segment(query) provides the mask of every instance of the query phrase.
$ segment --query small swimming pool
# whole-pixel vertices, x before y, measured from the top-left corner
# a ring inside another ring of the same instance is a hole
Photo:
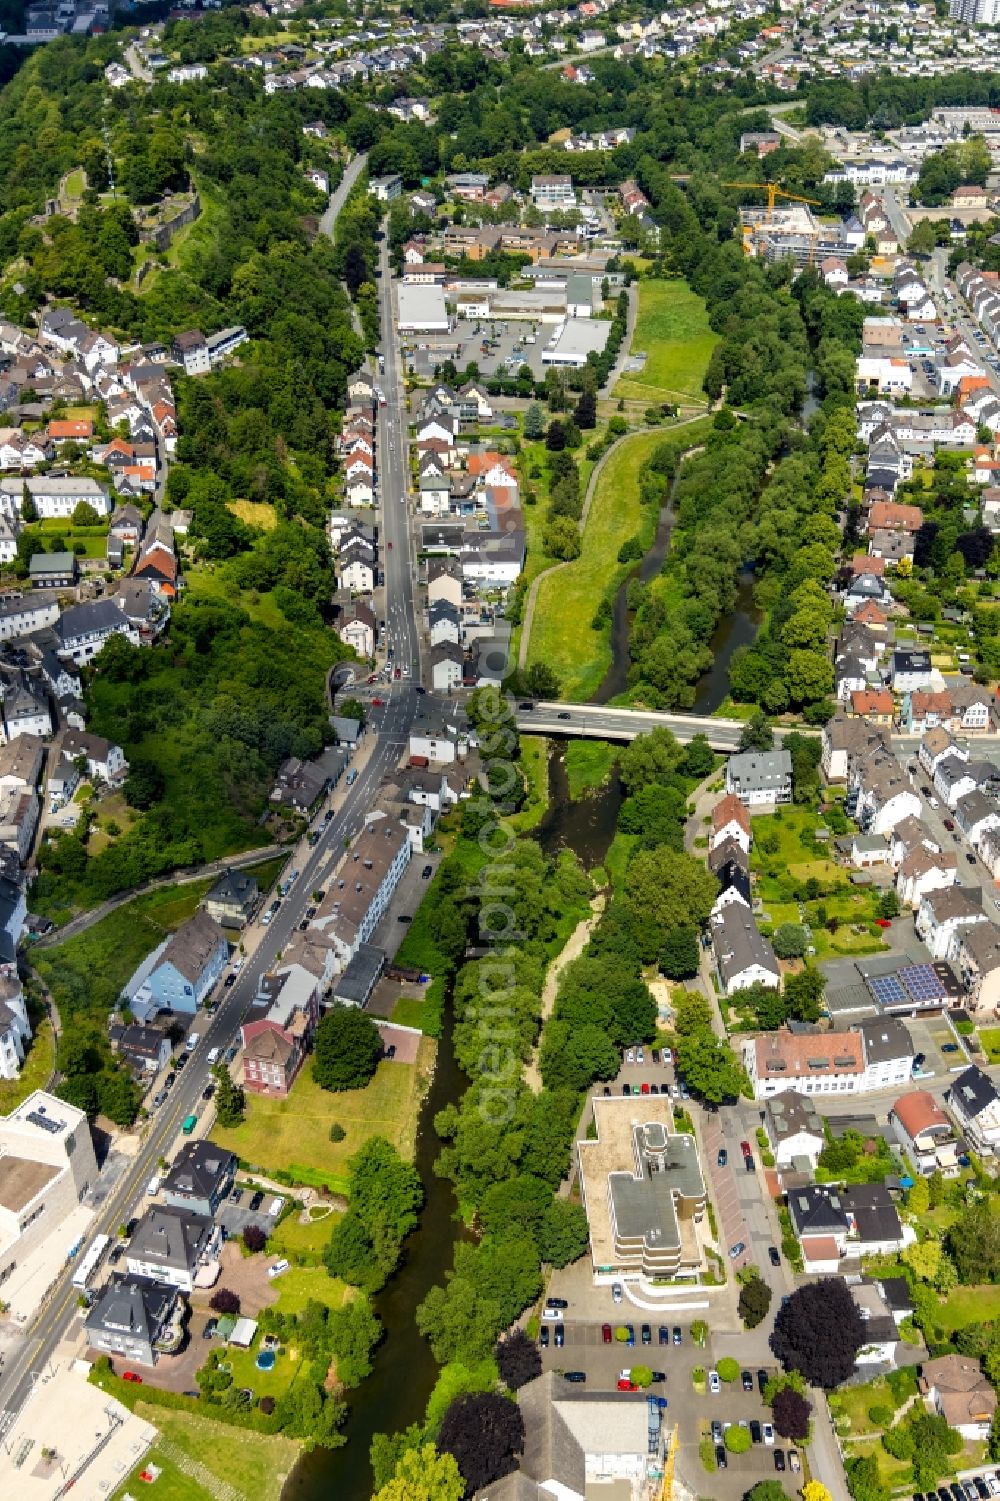
[[[273,1369],[276,1361],[276,1353],[272,1350],[261,1350],[257,1355],[255,1364],[258,1369],[262,1371],[268,1371]]]

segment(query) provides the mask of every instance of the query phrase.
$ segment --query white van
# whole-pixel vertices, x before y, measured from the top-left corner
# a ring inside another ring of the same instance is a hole
[[[189,1052],[193,1052],[196,1048],[200,1040],[200,1034],[195,1031],[190,1034],[186,1041],[186,1047]]]
[[[207,1061],[209,1066],[213,1066],[218,1062],[220,1055],[220,1049],[217,1047],[213,1047],[208,1054]]]
[[[148,1182],[146,1188],[146,1194],[149,1196],[154,1196],[158,1193],[160,1185],[160,1176],[156,1173]]]

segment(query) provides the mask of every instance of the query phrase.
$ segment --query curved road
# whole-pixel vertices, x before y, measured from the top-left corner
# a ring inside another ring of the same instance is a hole
[[[385,707],[373,722],[374,738],[357,758],[358,776],[352,787],[334,796],[335,812],[312,851],[304,851],[298,879],[269,926],[261,930],[256,948],[246,959],[235,984],[222,992],[215,1016],[199,1015],[200,1043],[164,1105],[154,1114],[143,1144],[123,1175],[104,1193],[100,1180],[88,1202],[97,1208],[86,1238],[99,1233],[114,1235],[118,1226],[133,1213],[160,1158],[173,1154],[184,1117],[202,1111],[201,1094],[207,1079],[207,1051],[226,1048],[237,1039],[241,1020],[251,1004],[262,976],[270,969],[302,919],[313,889],[319,887],[349,838],[361,827],[366,810],[376,801],[382,779],[395,765],[405,747],[418,702],[414,682],[406,678],[390,682],[384,690]],[[419,648],[413,602],[411,544],[406,508],[405,425],[399,359],[392,331],[392,295],[387,242],[383,242],[381,292],[386,364],[382,384],[388,403],[378,413],[378,445],[384,518],[383,541],[393,543],[386,556],[388,642],[393,648],[395,661],[409,664],[418,678]],[[0,1425],[9,1423],[8,1414],[19,1409],[78,1317],[77,1296],[65,1267],[17,1352],[10,1352],[0,1380]]]

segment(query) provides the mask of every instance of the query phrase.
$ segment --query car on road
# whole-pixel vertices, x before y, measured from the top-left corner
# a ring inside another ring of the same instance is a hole
[[[421,875],[421,879],[426,880],[432,876],[432,865],[425,865],[422,870]]]
[[[380,697],[372,697],[371,703],[373,707],[379,708],[384,707],[385,701]]]
[[[416,694],[421,695],[425,695],[427,690],[420,684],[415,685],[415,690]]]
[[[784,1452],[781,1448],[776,1448],[774,1452],[774,1467],[776,1472],[783,1473],[786,1468]]]
[[[668,1327],[661,1325],[658,1330],[658,1342],[660,1346],[665,1346],[670,1344],[670,1335]]]
[[[568,1300],[553,1296],[546,1298],[545,1308],[566,1309],[569,1305]]]
[[[559,720],[566,721],[570,720],[571,715],[568,711],[562,711],[557,714],[557,717]]]
[[[650,1324],[644,1323],[641,1327],[641,1340],[643,1345],[649,1345],[652,1341],[652,1333]]]
[[[773,1425],[769,1422],[764,1422],[762,1430],[763,1434],[763,1440],[765,1445],[770,1446],[774,1446],[774,1430]]]
[[[605,1322],[602,1326],[602,1339],[605,1344],[613,1343],[613,1333],[612,1326]]]
[[[656,1370],[652,1372],[652,1381],[655,1383],[664,1383],[667,1379],[666,1373],[664,1371]]]
[[[550,1339],[549,1328],[543,1324],[540,1330],[539,1339],[540,1345],[543,1349],[548,1348]]]
[[[529,701],[522,701],[517,706],[520,711],[528,712],[534,710],[534,704]]]
[[[397,921],[402,924],[407,925],[412,922],[412,916],[405,914],[401,914],[397,917]]]
[[[741,1379],[742,1387],[745,1392],[752,1392],[754,1386],[752,1373],[748,1370],[744,1369],[741,1374]]]
[[[717,1165],[723,1167],[727,1165],[728,1161],[728,1153],[726,1148],[723,1147],[718,1150],[717,1159]]]
[[[976,856],[973,852],[968,852],[965,857],[967,862],[971,865],[976,865]]]
[[[953,832],[955,828],[955,823],[950,819],[946,818],[942,820],[945,828],[949,832]]]
[[[619,1304],[622,1302],[623,1295],[622,1286],[619,1282],[614,1282],[612,1285],[612,1297],[614,1303]]]
[[[768,1247],[768,1254],[771,1266],[780,1267],[780,1255],[777,1248],[773,1245]]]
[[[714,1368],[708,1372],[708,1380],[709,1392],[713,1395],[718,1395],[721,1391],[721,1384],[718,1372]]]
[[[585,1383],[587,1379],[585,1371],[574,1370],[563,1372],[564,1380],[573,1383]]]

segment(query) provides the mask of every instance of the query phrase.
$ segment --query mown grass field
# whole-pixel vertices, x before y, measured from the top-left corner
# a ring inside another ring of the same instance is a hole
[[[660,429],[631,435],[610,452],[599,473],[582,540],[580,557],[543,577],[539,584],[526,663],[543,662],[555,670],[561,681],[561,698],[572,701],[589,700],[600,684],[611,662],[610,627],[592,628],[593,616],[602,598],[633,564],[617,564],[617,554],[624,541],[638,535],[647,547],[656,529],[656,511],[642,507],[639,497],[639,474],[643,464],[660,444],[671,439],[674,433],[693,444],[700,440],[699,423],[688,428]]]
[[[170,1501],[201,1501],[201,1495],[216,1495],[211,1482],[227,1482],[250,1501],[278,1501],[287,1478],[301,1452],[301,1444],[278,1435],[262,1435],[183,1411],[164,1408],[139,1401],[135,1407],[139,1415],[154,1423],[167,1440],[207,1472],[208,1486],[199,1491],[168,1490],[163,1493]],[[163,1500],[157,1487],[148,1488],[140,1484],[133,1494],[140,1494],[149,1489],[151,1498]]]
[[[653,403],[667,399],[705,404],[702,382],[718,337],[710,329],[704,302],[681,280],[642,279],[639,284],[639,311],[632,345],[633,351],[647,353],[644,369],[635,375],[625,375],[615,383],[614,396]]]
[[[214,1127],[212,1138],[260,1171],[288,1170],[317,1187],[323,1184],[338,1192],[346,1192],[349,1159],[370,1136],[383,1135],[409,1160],[413,1155],[419,1108],[433,1062],[435,1043],[424,1038],[415,1063],[381,1062],[371,1083],[365,1089],[332,1094],[315,1084],[308,1061],[285,1100],[248,1095],[246,1118],[237,1128]],[[335,1143],[329,1139],[330,1127],[337,1122],[346,1130],[344,1140]]]

